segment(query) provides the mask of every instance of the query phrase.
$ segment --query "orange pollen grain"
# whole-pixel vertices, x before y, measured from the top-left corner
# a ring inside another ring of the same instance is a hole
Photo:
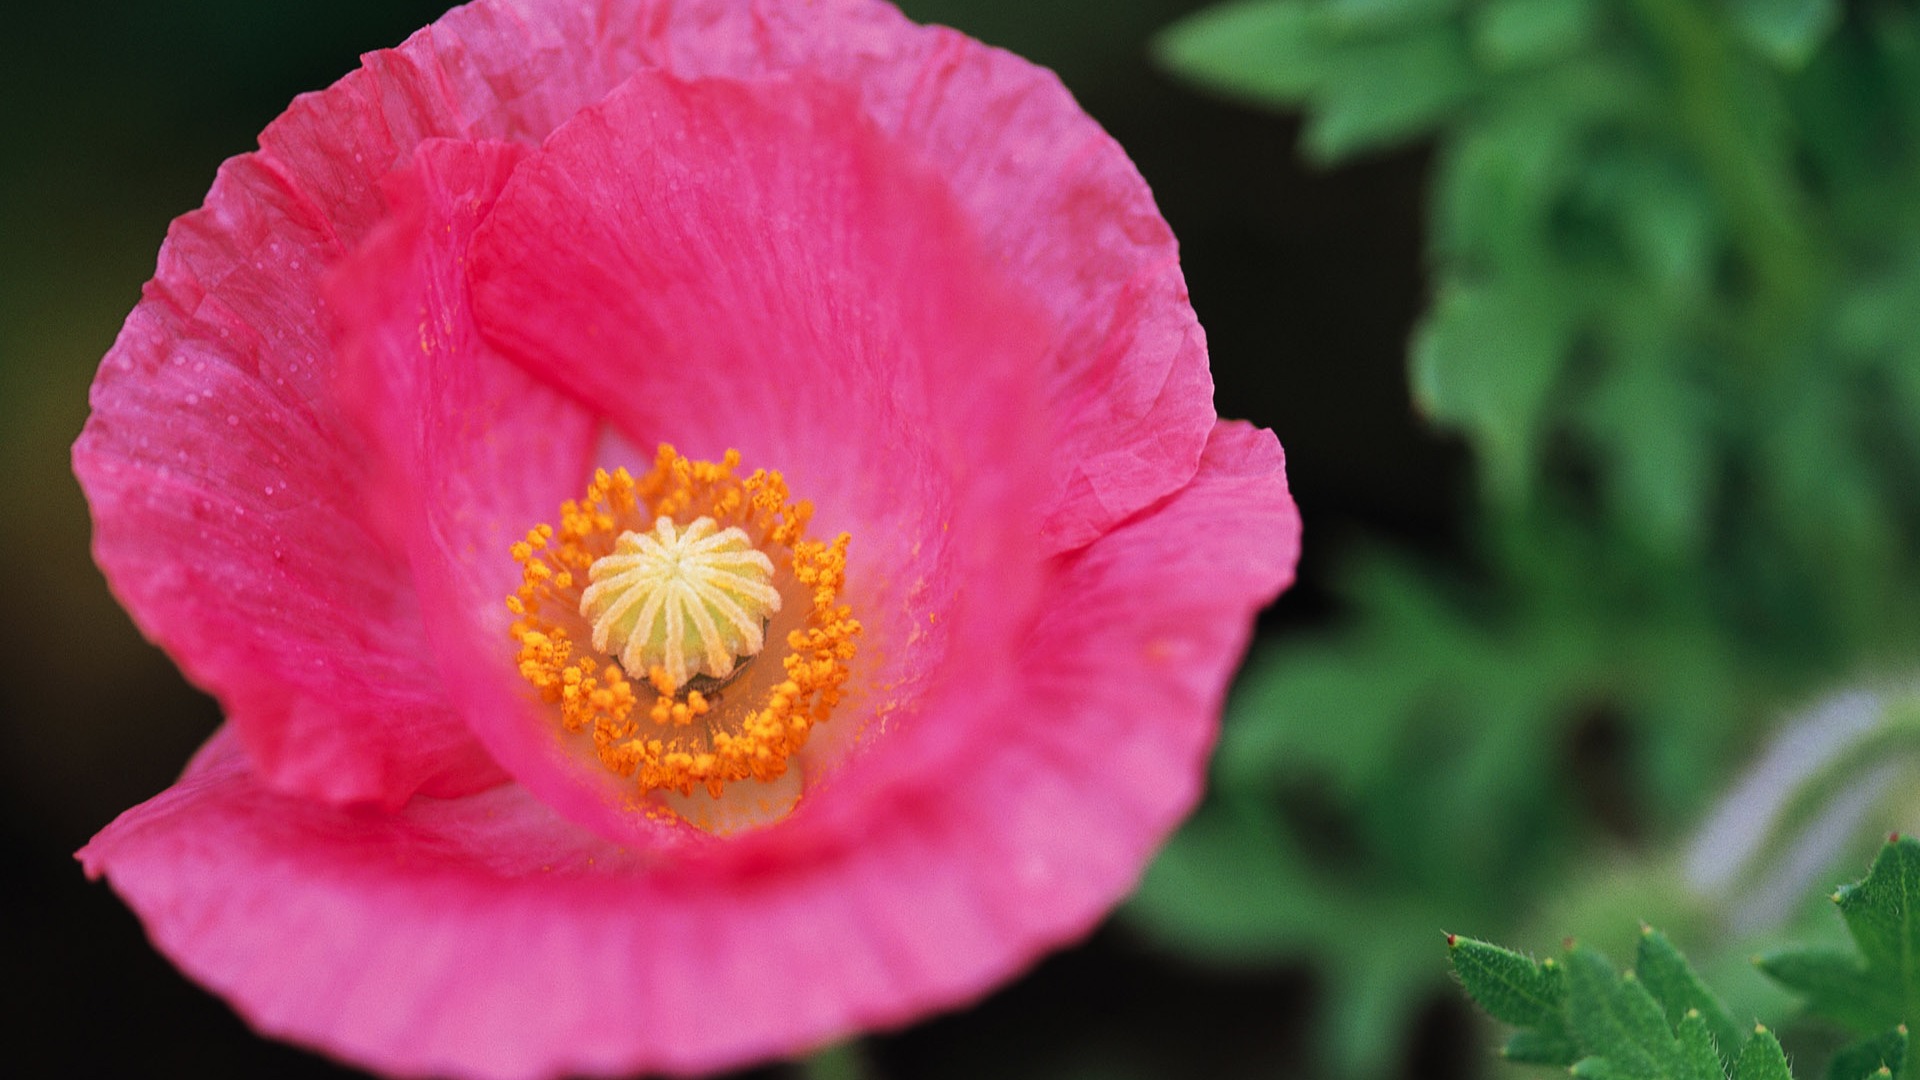
[[[537,524],[509,552],[521,568],[521,584],[506,600],[520,673],[555,716],[557,737],[579,740],[607,770],[634,780],[641,792],[706,790],[717,798],[731,782],[780,778],[815,726],[828,720],[845,691],[861,626],[842,599],[849,537],[844,533],[828,544],[805,537],[812,504],[793,500],[780,473],[761,470],[739,477],[739,453],[729,449],[720,462],[692,461],[663,443],[651,470],[637,478],[624,469],[597,471],[582,498],[561,504],[556,525]],[[612,553],[624,534],[646,532],[662,517],[682,523],[709,516],[722,528],[737,527],[772,561],[794,618],[783,617],[757,657],[743,658],[737,682],[679,685],[658,665],[645,672],[626,672],[615,657],[597,650],[581,602],[594,563]]]

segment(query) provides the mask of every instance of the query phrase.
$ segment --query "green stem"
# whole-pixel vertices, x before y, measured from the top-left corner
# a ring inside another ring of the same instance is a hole
[[[1729,215],[1737,247],[1753,271],[1755,344],[1777,347],[1803,325],[1817,299],[1819,247],[1811,230],[1810,202],[1792,178],[1792,156],[1785,125],[1776,130],[1759,129],[1742,118],[1785,115],[1784,102],[1764,109],[1752,99],[1757,94],[1779,97],[1771,74],[1757,71],[1727,27],[1696,0],[1636,0],[1644,21],[1666,63],[1676,100],[1676,119],[1681,135],[1690,144],[1717,197]]]

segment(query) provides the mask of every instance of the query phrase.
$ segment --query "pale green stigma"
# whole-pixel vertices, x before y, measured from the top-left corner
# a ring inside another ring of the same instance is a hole
[[[670,517],[660,516],[650,532],[624,532],[616,539],[614,552],[593,562],[587,574],[591,583],[581,594],[580,613],[591,625],[593,647],[616,658],[630,679],[648,680],[657,668],[676,691],[699,674],[722,680],[732,675],[739,659],[756,655],[763,650],[766,621],[781,608],[781,596],[772,585],[773,564],[740,527],[719,528],[713,518],[700,516],[682,530]]]

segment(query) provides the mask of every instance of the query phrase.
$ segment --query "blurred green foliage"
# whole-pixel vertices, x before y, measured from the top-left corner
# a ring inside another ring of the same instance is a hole
[[[1302,152],[1325,164],[1424,139],[1434,145],[1427,240],[1432,300],[1410,346],[1410,382],[1425,417],[1472,448],[1481,476],[1469,559],[1441,566],[1385,548],[1350,561],[1338,625],[1281,638],[1255,655],[1230,707],[1210,801],[1151,872],[1129,914],[1163,943],[1229,963],[1313,958],[1326,981],[1325,1046],[1336,1071],[1371,1075],[1402,1053],[1409,1020],[1440,980],[1430,941],[1441,926],[1523,934],[1572,882],[1646,899],[1675,842],[1778,713],[1820,687],[1914,667],[1920,600],[1920,226],[1920,10],[1901,0],[1407,0],[1237,0],[1177,23],[1159,40],[1161,60],[1180,76],[1237,99],[1305,113]],[[1576,872],[1611,859],[1633,867],[1600,884]]]

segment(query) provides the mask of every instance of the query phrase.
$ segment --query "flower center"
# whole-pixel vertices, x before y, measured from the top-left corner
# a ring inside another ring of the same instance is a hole
[[[737,477],[739,454],[729,450],[720,463],[693,461],[662,445],[652,470],[637,479],[623,469],[597,473],[582,499],[561,504],[558,528],[541,523],[511,548],[523,581],[508,601],[520,673],[554,712],[560,737],[577,739],[608,770],[634,779],[641,791],[689,795],[699,786],[716,798],[733,782],[779,780],[815,725],[828,720],[844,689],[860,625],[840,602],[849,536],[827,544],[805,538],[811,504],[791,501],[781,474],[762,471]]]
[[[612,553],[593,561],[589,570],[590,585],[582,592],[579,611],[591,623],[593,648],[617,656],[623,670],[638,672],[662,667],[675,691],[687,685],[696,673],[723,680],[734,674],[737,658],[757,656],[764,646],[763,626],[768,616],[781,610],[782,597],[771,585],[774,567],[737,525],[722,530],[711,517],[698,517],[682,531],[669,516],[659,516],[651,533],[622,532]]]

